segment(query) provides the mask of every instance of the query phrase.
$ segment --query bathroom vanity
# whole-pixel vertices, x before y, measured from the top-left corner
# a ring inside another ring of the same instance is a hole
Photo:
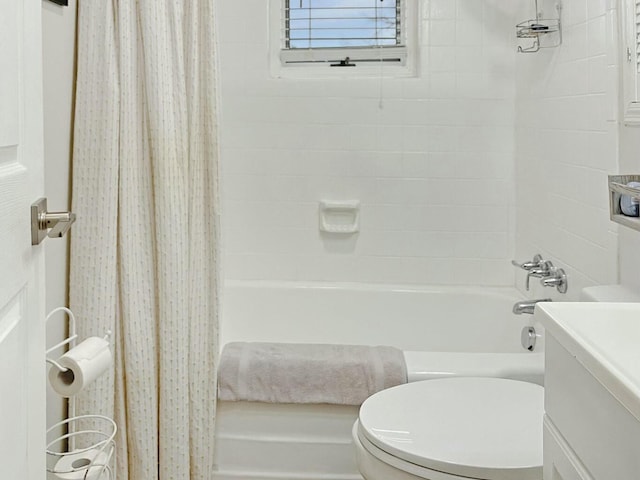
[[[546,329],[545,361],[544,480],[640,480],[640,303],[583,303],[552,303],[542,304],[536,308],[536,318]]]

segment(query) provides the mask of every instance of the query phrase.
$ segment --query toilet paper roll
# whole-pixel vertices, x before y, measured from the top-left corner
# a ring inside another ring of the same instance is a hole
[[[53,472],[49,472],[48,476],[48,480],[107,480],[109,477],[108,471],[103,468],[109,462],[109,456],[105,452],[98,449],[91,449],[85,452],[65,454],[56,462]]]
[[[628,195],[621,195],[620,200],[620,207],[621,211],[624,215],[629,216],[638,217],[640,213],[638,201]],[[640,188],[640,182],[628,182],[627,186],[635,188]]]
[[[70,397],[75,395],[90,384],[110,367],[112,363],[112,356],[108,341],[98,337],[90,337],[69,351],[58,359],[58,363],[69,370],[62,372],[55,367],[51,367],[49,371],[49,380],[52,387],[56,392],[64,397]]]

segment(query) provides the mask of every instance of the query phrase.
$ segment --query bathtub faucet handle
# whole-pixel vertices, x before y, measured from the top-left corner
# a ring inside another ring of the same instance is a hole
[[[539,267],[530,269],[527,274],[525,284],[525,288],[528,292],[530,288],[530,277],[542,278],[543,279],[552,275],[553,265],[551,261],[542,261]]]
[[[554,268],[549,274],[541,279],[541,285],[547,287],[553,287],[555,286],[560,293],[566,293],[568,285],[566,272],[561,268]]]
[[[544,260],[540,254],[536,254],[532,260],[522,263],[517,262],[516,260],[512,260],[512,265],[520,268],[524,270],[530,271],[535,268],[539,268],[543,264]]]

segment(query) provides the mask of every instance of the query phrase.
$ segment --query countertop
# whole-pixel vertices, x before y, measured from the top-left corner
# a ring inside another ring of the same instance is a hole
[[[535,317],[556,340],[566,349],[623,405],[640,421],[640,303],[557,302],[536,305]]]

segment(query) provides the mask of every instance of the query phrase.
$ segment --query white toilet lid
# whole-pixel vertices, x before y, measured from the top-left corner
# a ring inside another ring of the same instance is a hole
[[[466,377],[422,381],[407,384],[382,391],[368,398],[362,405],[359,415],[359,433],[381,450],[399,459],[427,468],[456,475],[487,480],[515,478],[525,480],[542,478],[543,387],[531,383],[495,378]]]

